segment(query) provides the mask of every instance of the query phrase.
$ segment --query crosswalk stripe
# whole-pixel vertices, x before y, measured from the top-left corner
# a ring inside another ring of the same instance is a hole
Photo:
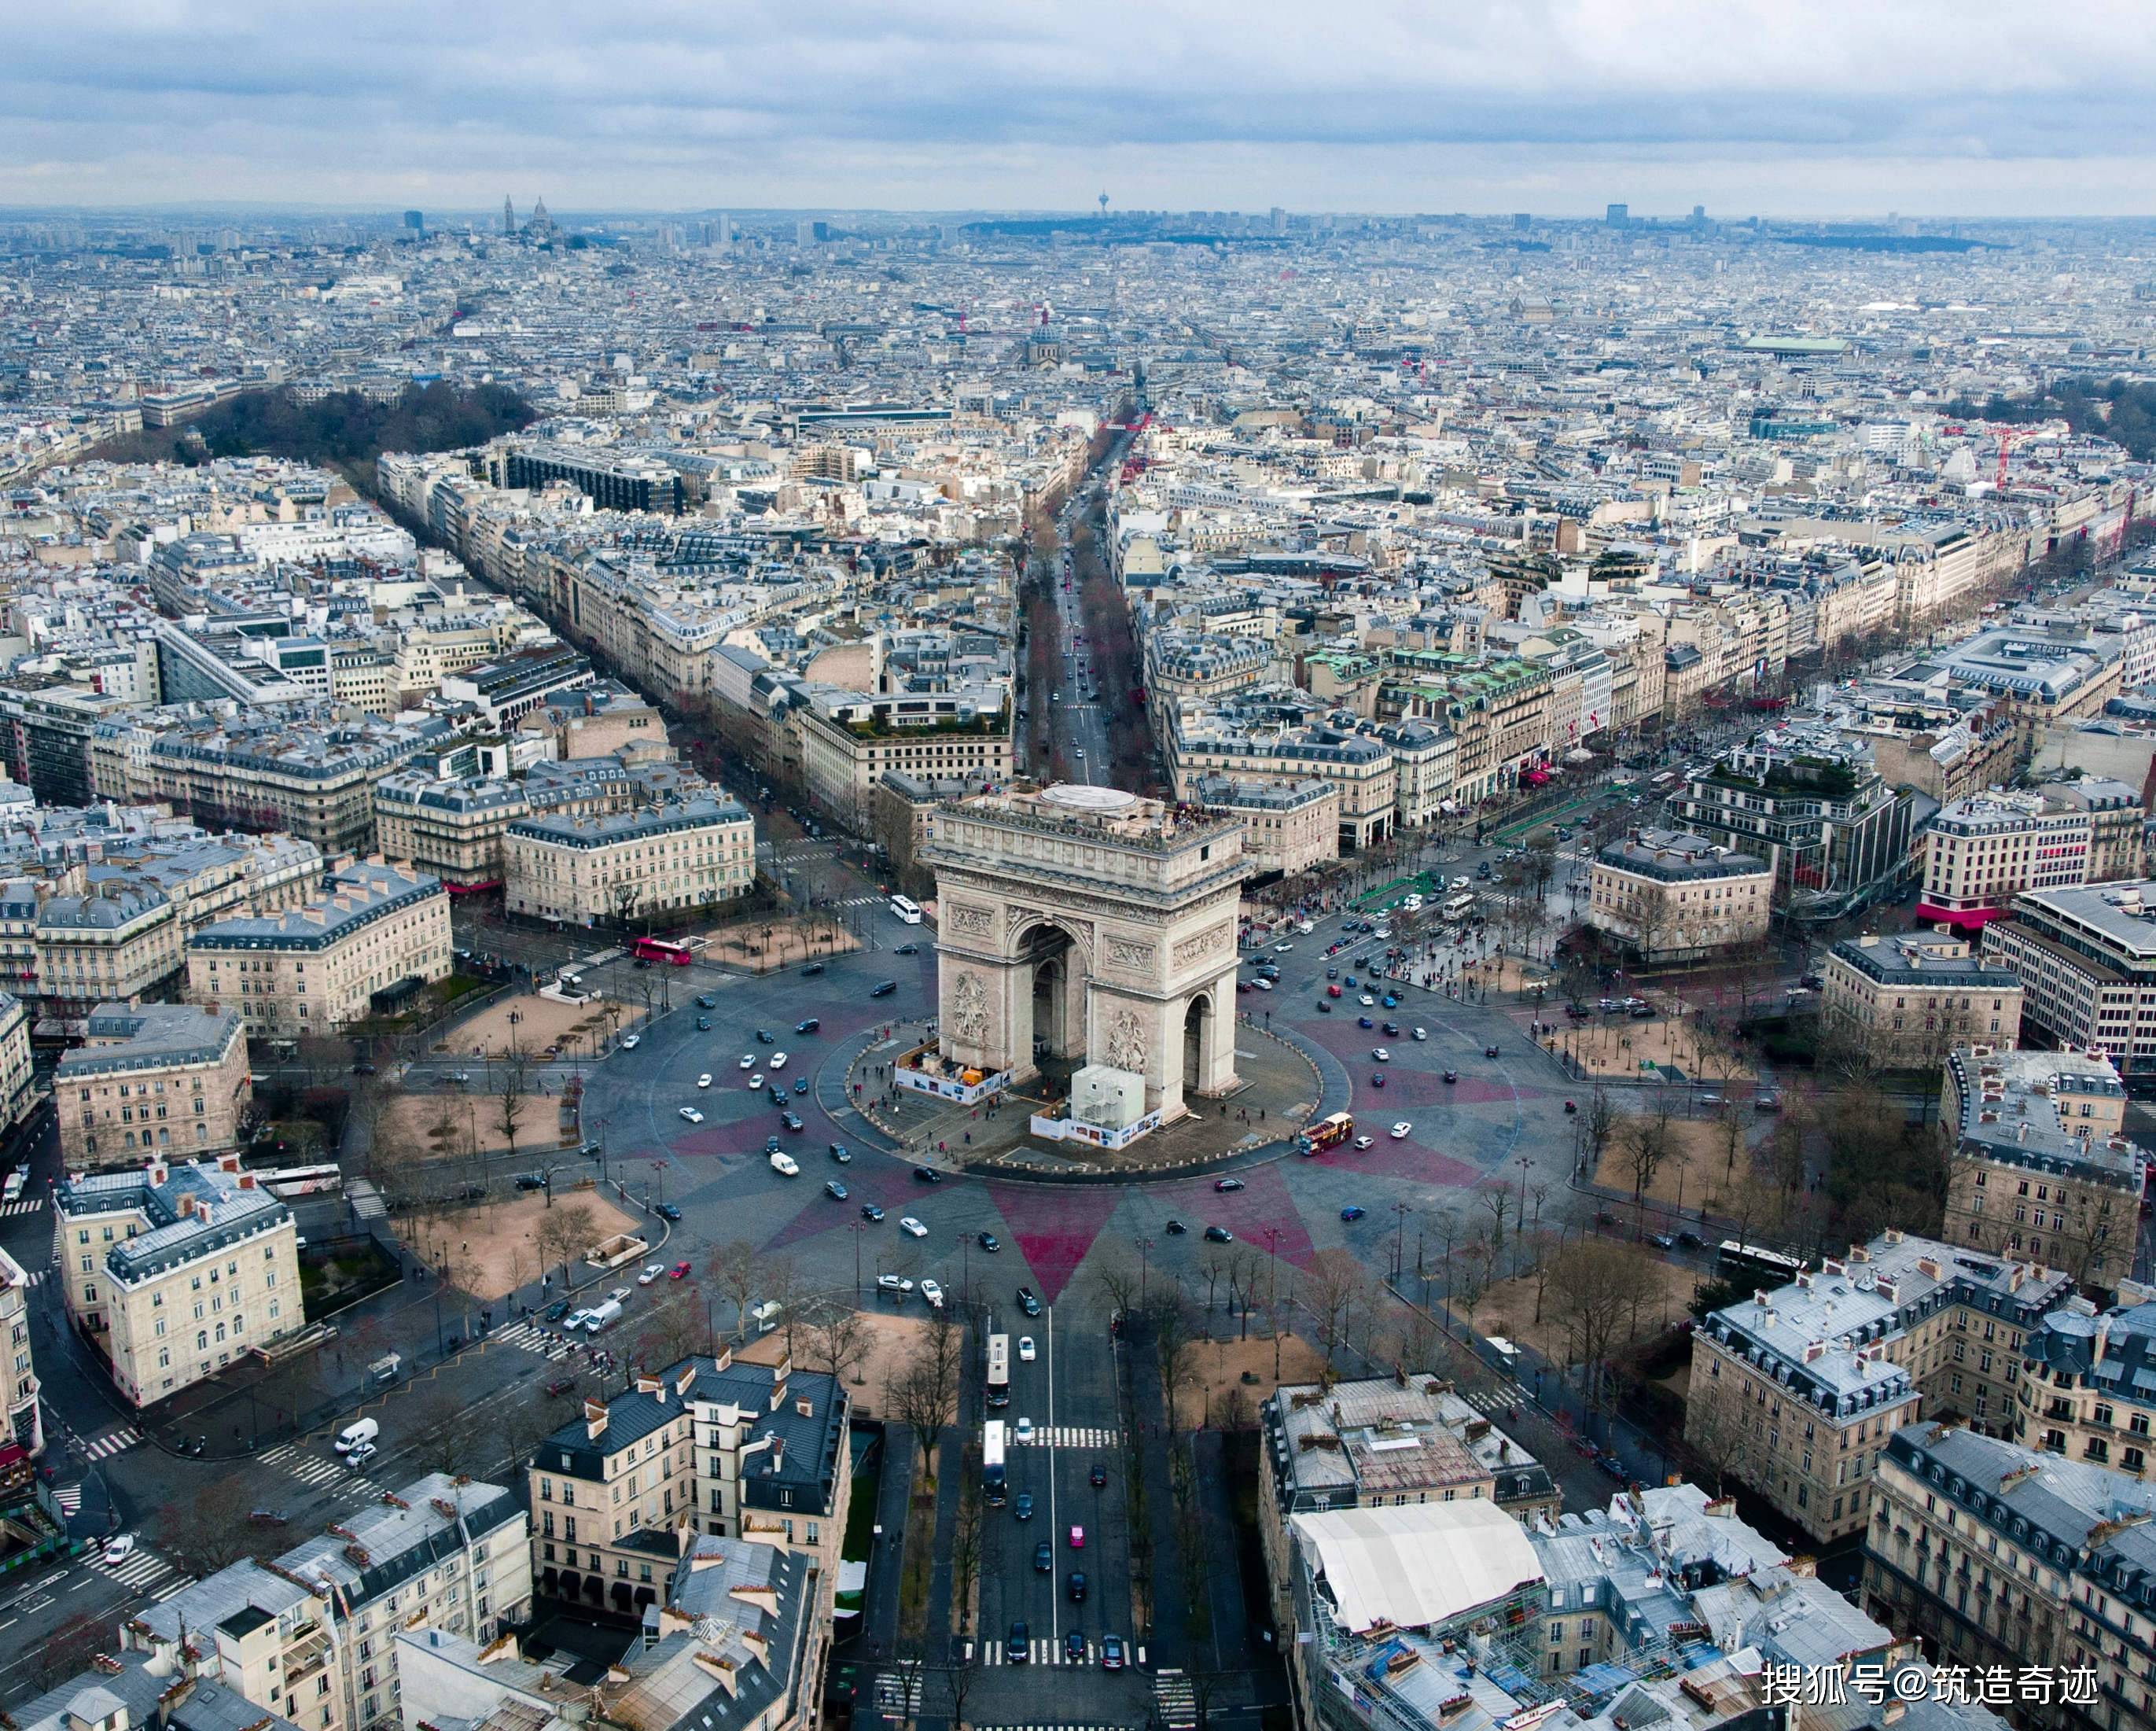
[[[1010,1438],[1014,1442],[1022,1441],[1024,1446],[1077,1448],[1111,1448],[1119,1446],[1123,1440],[1123,1431],[1116,1428],[1080,1426],[1037,1426],[1029,1439]]]
[[[85,1456],[93,1460],[105,1458],[137,1445],[144,1440],[141,1434],[131,1427],[126,1427],[93,1440],[84,1446]]]
[[[44,1205],[43,1199],[23,1199],[12,1202],[0,1205],[0,1217],[13,1217],[36,1212]]]
[[[56,1502],[64,1516],[72,1517],[80,1511],[83,1498],[83,1488],[80,1481],[74,1483],[56,1487],[54,1494]]]

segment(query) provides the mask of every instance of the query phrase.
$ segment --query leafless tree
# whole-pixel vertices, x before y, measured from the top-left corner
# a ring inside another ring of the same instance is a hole
[[[1337,1372],[1336,1355],[1346,1340],[1365,1291],[1367,1276],[1361,1264],[1346,1250],[1330,1249],[1314,1255],[1304,1284],[1303,1300],[1316,1322],[1319,1344],[1328,1373]]]
[[[894,1413],[912,1429],[922,1454],[924,1466],[932,1482],[936,1475],[937,1452],[944,1429],[955,1418],[963,1352],[963,1333],[944,1311],[932,1312],[927,1328],[915,1347],[904,1370],[891,1389]]]
[[[860,1368],[874,1345],[874,1337],[862,1312],[840,1301],[828,1299],[809,1307],[805,1348],[807,1361],[842,1382]]]
[[[1615,1386],[1609,1368],[1622,1330],[1632,1322],[1645,1294],[1656,1287],[1655,1275],[1644,1254],[1634,1246],[1589,1236],[1563,1251],[1553,1271],[1556,1318],[1567,1333],[1572,1362],[1582,1367],[1584,1395],[1590,1404],[1606,1410],[1614,1406]]]
[[[1628,1118],[1622,1125],[1617,1144],[1622,1169],[1631,1184],[1635,1212],[1635,1232],[1643,1230],[1645,1197],[1662,1168],[1680,1156],[1674,1131],[1674,1115],[1666,1097],[1658,1096],[1647,1111]]]
[[[255,1528],[248,1518],[261,1502],[256,1487],[244,1473],[236,1472],[221,1477],[160,1509],[156,1522],[162,1543],[182,1559],[199,1576],[223,1569],[254,1551]]]
[[[583,1255],[595,1241],[590,1210],[580,1201],[572,1201],[543,1213],[535,1230],[535,1240],[546,1262],[561,1266],[565,1283],[569,1280],[571,1263]]]
[[[507,1144],[511,1166],[515,1164],[519,1125],[519,1113],[526,1092],[526,1063],[523,1054],[513,1046],[502,1067],[501,1085],[496,1097],[498,1107],[498,1126]]]
[[[734,1337],[737,1343],[746,1337],[747,1313],[764,1281],[762,1259],[754,1246],[746,1240],[735,1240],[716,1247],[706,1261],[706,1272],[715,1291],[729,1302],[735,1313]]]

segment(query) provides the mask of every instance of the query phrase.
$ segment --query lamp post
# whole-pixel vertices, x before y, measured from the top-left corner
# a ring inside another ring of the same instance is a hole
[[[866,1230],[867,1222],[857,1220],[850,1224],[848,1230],[854,1237],[854,1257],[855,1266],[856,1300],[859,1304],[862,1295],[861,1239]]]
[[[1269,1323],[1275,1342],[1275,1380],[1276,1384],[1281,1373],[1281,1352],[1279,1320],[1276,1305],[1277,1249],[1280,1230],[1275,1225],[1263,1228],[1268,1241],[1269,1257],[1268,1278],[1268,1301]]]
[[[1396,1201],[1393,1205],[1396,1215],[1395,1233],[1392,1268],[1393,1278],[1396,1281],[1402,1277],[1403,1268],[1404,1218],[1416,1210],[1404,1201]]]
[[[1141,1255],[1141,1276],[1140,1304],[1142,1311],[1146,1302],[1146,1288],[1147,1266],[1147,1254],[1156,1241],[1149,1238],[1142,1236],[1135,1240]]]

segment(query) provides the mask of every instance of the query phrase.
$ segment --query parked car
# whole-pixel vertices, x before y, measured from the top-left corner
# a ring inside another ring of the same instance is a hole
[[[660,1203],[654,1210],[660,1218],[670,1223],[680,1223],[684,1217],[679,1207],[672,1204]]]
[[[1240,1190],[1245,1188],[1245,1181],[1233,1177],[1224,1177],[1216,1180],[1214,1188],[1216,1192],[1224,1193]]]
[[[910,1278],[894,1273],[886,1273],[878,1276],[875,1283],[880,1294],[901,1299],[913,1290],[913,1282]]]
[[[639,1274],[636,1283],[640,1286],[648,1286],[654,1283],[666,1272],[665,1265],[655,1262],[645,1266]]]
[[[1224,1244],[1232,1242],[1235,1236],[1228,1228],[1213,1224],[1206,1228],[1204,1235],[1207,1241]]]

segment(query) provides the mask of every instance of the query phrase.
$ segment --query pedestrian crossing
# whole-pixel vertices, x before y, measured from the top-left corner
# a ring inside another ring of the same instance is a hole
[[[495,1330],[492,1338],[508,1344],[539,1354],[552,1362],[559,1362],[576,1353],[578,1343],[526,1319],[501,1325]]]
[[[264,1452],[259,1458],[264,1465],[274,1466],[311,1488],[338,1482],[378,1496],[381,1488],[365,1475],[355,1475],[339,1459],[313,1454],[297,1443],[282,1445]]]
[[[1083,1659],[1070,1656],[1062,1641],[1052,1638],[1034,1637],[1029,1641],[1029,1657],[1028,1660],[1012,1660],[1004,1641],[992,1640],[983,1642],[981,1662],[989,1666],[1028,1663],[1047,1666],[1098,1666],[1100,1657],[1100,1641],[1089,1639]]]
[[[159,1585],[169,1583],[167,1592],[176,1591],[188,1584],[186,1577],[178,1575],[174,1565],[154,1552],[139,1546],[129,1555],[116,1563],[107,1563],[100,1557],[90,1566],[134,1592],[164,1597],[151,1591]]]
[[[138,1445],[145,1440],[141,1433],[130,1425],[103,1435],[84,1444],[83,1451],[87,1458],[93,1461],[109,1457]]]
[[[44,1206],[44,1199],[22,1199],[0,1205],[0,1218],[21,1216],[37,1212]]]
[[[917,1671],[906,1674],[880,1672],[875,1679],[875,1697],[877,1711],[886,1717],[912,1718],[920,1713],[923,1692],[923,1680]]]
[[[1155,1674],[1153,1689],[1158,1715],[1163,1723],[1172,1731],[1194,1731],[1199,1723],[1194,1692],[1188,1677],[1179,1670],[1164,1669]]]
[[[878,895],[865,895],[841,899],[828,905],[837,907],[846,908],[879,906],[884,904],[886,898]]]
[[[1533,1398],[1524,1386],[1516,1382],[1490,1391],[1479,1390],[1469,1393],[1466,1397],[1471,1404],[1486,1414],[1495,1416],[1513,1407],[1531,1403]]]
[[[1120,1429],[1099,1427],[1048,1425],[1035,1428],[1029,1440],[1010,1436],[1008,1441],[1036,1446],[1107,1449],[1121,1446],[1125,1435]]]
[[[71,1519],[80,1512],[83,1499],[83,1488],[81,1482],[78,1481],[69,1484],[56,1487],[54,1490],[55,1502],[64,1518]]]
[[[43,1284],[52,1271],[49,1268],[41,1268],[37,1270],[26,1271],[24,1283],[26,1287],[34,1287]]]

